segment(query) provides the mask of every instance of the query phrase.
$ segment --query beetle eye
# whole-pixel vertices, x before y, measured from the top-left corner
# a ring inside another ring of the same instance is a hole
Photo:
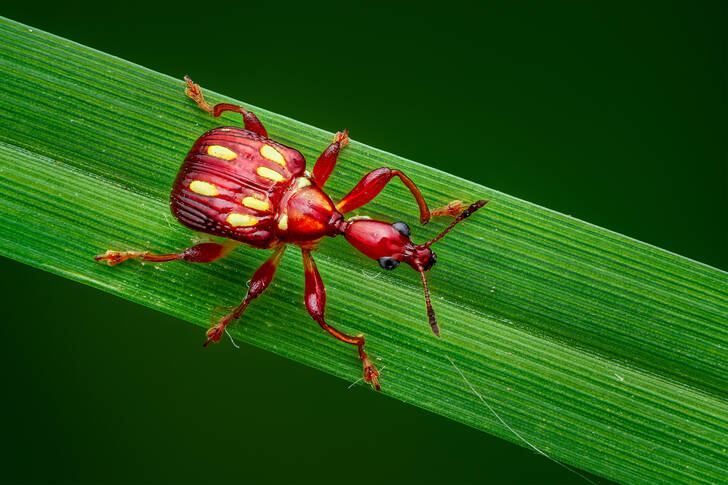
[[[410,237],[411,233],[409,226],[405,223],[400,221],[401,222],[396,222],[392,224],[393,228],[399,232],[402,235],[408,238]]]
[[[380,267],[386,270],[392,270],[396,268],[400,263],[401,262],[396,259],[391,257],[383,257],[378,259],[378,260]]]

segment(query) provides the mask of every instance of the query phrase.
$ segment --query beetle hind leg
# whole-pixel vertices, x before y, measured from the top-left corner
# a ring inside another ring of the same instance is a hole
[[[199,85],[193,82],[189,76],[185,76],[184,79],[187,85],[185,91],[186,95],[195,101],[200,108],[218,118],[224,111],[231,111],[243,115],[244,119],[244,128],[249,131],[253,132],[266,138],[268,138],[267,132],[263,125],[254,113],[240,106],[226,103],[221,103],[211,107],[205,100]]]
[[[163,262],[179,260],[183,260],[191,262],[208,263],[224,257],[240,244],[239,243],[230,241],[222,244],[216,243],[204,243],[193,246],[179,253],[162,254],[160,255],[151,253],[147,251],[120,251],[108,250],[103,254],[95,256],[94,260],[98,262],[105,262],[112,266],[119,264],[130,259],[139,259],[143,261],[156,262]]]
[[[307,309],[312,317],[323,329],[342,342],[357,346],[359,357],[362,362],[363,368],[363,377],[364,381],[370,383],[378,392],[381,388],[379,382],[379,372],[369,358],[364,349],[365,341],[363,334],[352,336],[344,333],[326,323],[324,318],[325,306],[325,289],[319,273],[316,267],[315,263],[308,250],[303,250],[303,256],[305,275],[305,302]]]

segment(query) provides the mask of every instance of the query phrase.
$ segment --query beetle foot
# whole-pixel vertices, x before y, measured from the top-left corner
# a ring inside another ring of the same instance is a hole
[[[379,372],[369,359],[367,356],[362,359],[363,369],[364,381],[370,383],[375,390],[380,391],[381,389],[378,379],[380,374]]]
[[[347,129],[346,129],[342,132],[337,132],[334,136],[334,143],[339,143],[342,148],[347,145],[349,144],[350,140]]]
[[[95,256],[94,260],[98,262],[107,262],[111,267],[125,261],[128,259],[142,257],[147,253],[136,251],[117,251],[107,250],[104,254]]]
[[[224,327],[219,324],[207,330],[206,334],[207,338],[202,347],[206,347],[209,343],[214,342],[219,342],[220,338],[221,338],[224,331]]]
[[[205,100],[201,90],[200,86],[192,81],[190,77],[186,75],[184,79],[188,87],[185,90],[186,95],[192,99],[198,104],[200,108],[212,114],[213,110]]]
[[[207,330],[206,334],[207,338],[202,347],[206,347],[209,343],[214,342],[219,342],[224,332],[227,325],[231,322],[235,315],[231,314],[225,317],[217,324],[211,328]]]
[[[456,217],[464,211],[465,207],[461,200],[454,200],[445,206],[432,210],[431,213],[432,216],[442,216],[446,215]]]

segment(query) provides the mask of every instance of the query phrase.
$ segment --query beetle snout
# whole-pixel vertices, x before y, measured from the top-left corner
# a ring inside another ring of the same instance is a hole
[[[437,261],[437,258],[435,253],[430,250],[430,255],[429,259],[422,268],[426,271],[432,268]]]
[[[413,245],[412,249],[407,262],[416,270],[428,271],[436,262],[437,260],[435,253],[427,246],[423,245]]]

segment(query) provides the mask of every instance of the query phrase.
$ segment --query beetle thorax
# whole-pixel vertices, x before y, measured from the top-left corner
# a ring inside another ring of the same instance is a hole
[[[290,185],[280,204],[277,222],[278,238],[283,241],[301,245],[311,244],[325,236],[336,236],[339,232],[336,225],[344,218],[336,209],[333,202],[319,187],[312,183],[308,176],[303,176],[292,180]]]

